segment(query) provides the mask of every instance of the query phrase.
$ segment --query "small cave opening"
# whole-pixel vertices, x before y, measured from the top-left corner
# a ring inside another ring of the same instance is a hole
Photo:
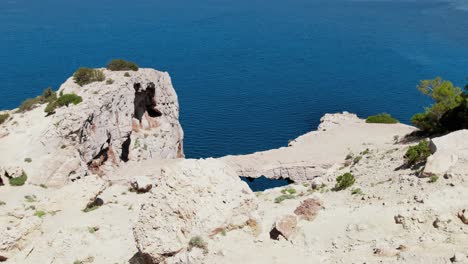
[[[131,135],[130,133],[127,137],[127,138],[122,144],[122,152],[120,158],[122,161],[127,162],[129,160],[129,156],[131,141]]]
[[[246,177],[240,176],[241,180],[247,183],[250,188],[253,192],[264,191],[268,189],[270,189],[289,185],[290,184],[294,183],[295,182],[289,179],[280,178],[278,179],[270,179],[264,176],[263,176],[256,178]]]
[[[141,90],[141,83],[134,83],[135,94],[134,105],[134,117],[141,122],[144,114],[147,113],[151,117],[158,117],[163,115],[156,107],[155,96],[156,88],[154,83],[150,82],[147,86],[145,90]]]

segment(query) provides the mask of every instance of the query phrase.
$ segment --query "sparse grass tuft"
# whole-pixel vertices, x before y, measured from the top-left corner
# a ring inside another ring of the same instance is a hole
[[[83,208],[83,212],[87,213],[98,209],[100,206],[98,205],[92,205],[94,206],[86,207],[84,210]]]
[[[130,77],[130,74],[127,72],[125,72],[124,75],[124,77]]]
[[[106,84],[109,85],[114,83],[114,80],[109,78],[109,79],[106,80]]]
[[[285,194],[292,194],[290,195],[297,193],[297,191],[293,188],[287,188],[280,191],[282,192],[280,193]]]
[[[42,188],[47,189],[48,187],[44,184],[43,184],[38,185]]]
[[[431,176],[428,182],[430,183],[434,183],[438,181],[439,177],[436,175],[432,175],[434,176]]]
[[[34,216],[36,216],[40,218],[44,217],[46,214],[46,212],[39,210],[35,212]]]
[[[99,230],[99,227],[95,226],[93,227],[88,227],[88,232],[92,234],[93,234]]]
[[[25,158],[24,161],[28,163],[31,163],[32,161],[32,159],[30,158]]]
[[[3,114],[0,114],[0,124],[2,124],[8,119],[10,115],[7,113]]]
[[[276,203],[280,203],[285,200],[290,199],[294,199],[295,197],[294,195],[290,194],[285,194],[281,195],[275,198],[274,202]]]
[[[351,194],[354,195],[364,195],[364,194],[362,190],[363,189],[357,188],[355,188],[351,190]]]
[[[207,249],[207,243],[199,236],[194,236],[196,237],[192,237],[189,242],[189,250],[191,250],[193,248],[198,248],[203,249],[206,253]]]
[[[36,202],[36,196],[34,195],[30,196],[32,195],[27,195],[24,197],[26,201],[27,202],[29,203]]]

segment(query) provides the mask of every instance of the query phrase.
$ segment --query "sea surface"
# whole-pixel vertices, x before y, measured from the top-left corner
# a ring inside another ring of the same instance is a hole
[[[169,72],[179,97],[181,108],[181,122],[185,132],[185,154],[192,158],[248,153],[287,145],[288,140],[315,129],[324,113],[350,111],[362,117],[382,112],[388,112],[407,124],[411,116],[431,102],[415,89],[419,80],[440,76],[462,86],[468,76],[468,0],[441,1],[425,0],[400,1],[302,0],[169,0],[98,0],[1,0],[0,7],[0,109],[14,108],[27,98],[36,96],[46,87],[51,86],[55,89],[80,66],[103,67],[111,58],[123,58],[137,62],[141,67],[150,67]]]

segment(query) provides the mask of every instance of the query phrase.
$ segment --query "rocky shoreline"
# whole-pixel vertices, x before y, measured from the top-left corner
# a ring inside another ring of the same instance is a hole
[[[15,263],[239,263],[468,263],[468,184],[466,178],[468,162],[467,130],[461,130],[431,140],[431,155],[424,164],[406,167],[404,157],[408,147],[418,144],[419,139],[410,136],[417,128],[402,124],[370,124],[350,113],[326,114],[317,130],[298,137],[286,147],[245,155],[200,160],[184,159],[182,126],[179,122],[179,107],[177,97],[168,74],[150,69],[140,69],[126,74],[122,71],[101,70],[112,82],[94,82],[79,87],[70,77],[60,88],[58,93],[79,95],[84,99],[81,103],[60,108],[50,115],[44,113],[45,103],[27,112],[7,111],[10,117],[0,127],[0,262]],[[289,178],[294,184],[255,193],[238,176],[252,177]],[[354,176],[350,187],[337,188],[337,178],[346,174]]]

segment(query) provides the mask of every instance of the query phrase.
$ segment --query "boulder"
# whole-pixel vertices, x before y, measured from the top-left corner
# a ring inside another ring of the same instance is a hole
[[[462,165],[466,162],[459,162],[460,160],[464,161],[468,159],[468,144],[466,140],[468,137],[468,130],[459,130],[443,136],[431,139],[430,146],[431,151],[433,154],[428,158],[424,169],[420,176],[424,177],[428,177],[436,175],[439,176],[443,176],[453,168],[458,165]]]
[[[154,263],[164,263],[181,257],[180,255],[189,254],[189,243],[192,238],[198,237],[205,242],[220,230],[240,228],[248,226],[257,226],[252,224],[256,219],[257,199],[248,186],[237,177],[236,172],[222,162],[211,159],[206,160],[178,160],[164,166],[161,170],[161,179],[157,186],[152,189],[151,195],[141,207],[138,220],[134,226],[133,231],[137,247],[141,253]]]
[[[293,215],[286,215],[277,220],[274,224],[270,232],[270,238],[275,240],[279,240],[279,236],[283,236],[286,240],[289,240],[294,233],[296,229],[297,225],[297,217]]]
[[[315,219],[319,212],[322,207],[322,204],[318,199],[310,198],[301,202],[301,204],[295,209],[294,213],[301,219],[307,220],[308,221],[312,221]]]

